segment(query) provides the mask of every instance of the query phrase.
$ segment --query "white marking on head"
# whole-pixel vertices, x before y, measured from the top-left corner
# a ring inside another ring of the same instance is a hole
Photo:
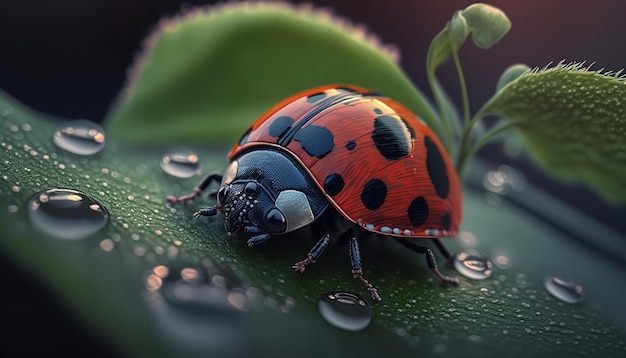
[[[306,194],[295,190],[285,190],[280,192],[275,202],[276,207],[280,209],[285,216],[287,221],[287,228],[286,232],[292,231],[307,225],[314,221],[314,216]]]

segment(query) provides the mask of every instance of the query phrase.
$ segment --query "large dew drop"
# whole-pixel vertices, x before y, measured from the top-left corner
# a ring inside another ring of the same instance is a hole
[[[477,280],[482,280],[491,276],[493,272],[493,263],[483,254],[477,250],[467,249],[454,256],[453,264],[455,269],[460,273],[466,277]]]
[[[342,291],[333,291],[322,295],[318,301],[318,309],[323,318],[333,326],[349,331],[359,331],[365,329],[370,323],[373,316],[373,312],[371,306],[360,296],[353,293]]]
[[[144,289],[144,297],[149,306],[154,326],[164,345],[172,350],[174,356],[243,357],[256,356],[248,342],[255,340],[250,334],[249,324],[244,313],[251,307],[248,297],[232,273],[225,272],[214,266],[206,267],[194,265],[169,267],[161,264],[146,272],[143,278]]]
[[[188,149],[177,149],[169,152],[163,156],[160,164],[162,169],[167,173],[175,177],[182,178],[189,178],[199,173],[201,168],[200,162],[196,153]]]
[[[67,151],[75,154],[87,156],[98,153],[105,146],[105,135],[102,127],[95,123],[87,120],[76,120],[62,126],[54,132],[53,140],[54,144]]]
[[[544,286],[548,292],[558,299],[564,302],[572,304],[580,303],[583,299],[583,289],[581,286],[557,277],[547,277],[544,281]]]
[[[108,223],[109,215],[105,207],[86,194],[76,190],[68,189],[50,189],[37,194],[28,202],[27,211],[32,225],[39,230],[54,237],[69,240],[77,240],[85,238],[104,228]]]

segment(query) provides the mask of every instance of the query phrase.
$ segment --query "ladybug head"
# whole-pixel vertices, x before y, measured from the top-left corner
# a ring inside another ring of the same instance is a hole
[[[283,190],[275,196],[260,183],[255,180],[239,180],[223,185],[217,193],[218,206],[224,214],[224,222],[226,229],[229,233],[241,233],[253,235],[263,234],[274,235],[292,231],[312,222],[314,218],[307,196],[302,192],[295,190]]]
[[[224,222],[226,229],[229,233],[241,233],[241,232],[253,234],[264,233],[271,234],[280,234],[287,231],[287,219],[281,210],[277,208],[274,201],[269,193],[261,184],[254,180],[236,181],[222,186],[217,193],[218,207],[221,207],[224,214]]]
[[[311,204],[310,199],[311,192],[315,192],[306,176],[286,155],[274,150],[266,150],[258,149],[247,153],[232,161],[224,173],[222,180],[222,185],[217,194],[218,204],[214,207],[218,211],[223,212],[225,228],[228,232],[248,235],[256,240],[261,237],[268,238],[273,235],[287,233],[309,224],[315,220],[314,212],[318,213],[328,202],[324,199],[320,199]]]

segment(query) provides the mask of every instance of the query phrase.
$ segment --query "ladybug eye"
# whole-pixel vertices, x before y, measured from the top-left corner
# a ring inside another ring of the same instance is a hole
[[[281,211],[276,208],[274,208],[267,213],[266,218],[266,223],[268,230],[272,233],[281,233],[285,231],[287,227],[287,223],[285,218]]]
[[[217,194],[217,200],[219,205],[224,205],[226,201],[226,199],[229,193],[229,189],[228,186],[225,185],[220,188]]]
[[[250,182],[248,183],[247,183],[244,189],[244,191],[246,196],[255,196],[258,190],[258,185],[254,182]]]

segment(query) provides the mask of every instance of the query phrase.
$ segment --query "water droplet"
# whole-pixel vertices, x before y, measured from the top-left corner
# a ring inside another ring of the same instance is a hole
[[[249,305],[242,290],[232,289],[232,280],[220,273],[211,272],[200,266],[186,266],[180,269],[173,269],[160,264],[144,275],[144,286],[151,291],[158,291],[166,301],[179,307],[192,310],[203,309],[233,311],[231,310],[244,311],[248,309]],[[243,297],[237,294],[242,293]]]
[[[492,193],[503,195],[507,194],[511,189],[516,190],[520,190],[526,185],[526,178],[516,170],[507,165],[500,165],[496,171],[488,171],[483,178],[483,185],[485,189]]]
[[[160,164],[162,169],[167,173],[175,177],[182,178],[188,178],[200,173],[201,166],[197,154],[191,150],[184,148],[180,148],[171,151],[164,155]]]
[[[85,155],[92,155],[97,153],[105,146],[105,135],[103,129],[96,123],[86,120],[77,120],[60,127],[54,134],[53,139],[54,144],[63,149],[74,154]]]
[[[144,298],[148,304],[156,330],[166,345],[171,344],[177,355],[188,356],[197,356],[200,351],[202,356],[254,356],[248,345],[241,343],[253,340],[244,313],[251,308],[251,301],[235,275],[230,271],[224,271],[209,263],[200,265],[169,266],[157,265],[143,275]],[[213,282],[220,280],[222,284]]]
[[[370,323],[373,316],[373,312],[371,307],[360,295],[343,291],[333,291],[323,294],[318,301],[318,309],[323,318],[332,325],[345,330],[352,331],[359,331],[365,329]]]
[[[477,280],[482,280],[491,276],[493,272],[492,268],[493,266],[492,262],[482,253],[476,250],[471,249],[467,249],[454,256],[453,264],[456,270],[463,275],[469,278]]]
[[[106,208],[85,193],[70,189],[50,189],[38,193],[29,201],[27,209],[30,221],[34,227],[43,232],[60,239],[73,240],[83,239],[99,231],[107,225],[109,218]]]
[[[101,241],[99,245],[101,249],[105,252],[111,252],[114,248],[114,243],[112,239],[105,239]]]
[[[544,286],[548,292],[558,299],[566,303],[574,304],[579,303],[583,300],[583,290],[582,286],[576,284],[570,281],[567,281],[557,277],[547,277],[544,281]]]

